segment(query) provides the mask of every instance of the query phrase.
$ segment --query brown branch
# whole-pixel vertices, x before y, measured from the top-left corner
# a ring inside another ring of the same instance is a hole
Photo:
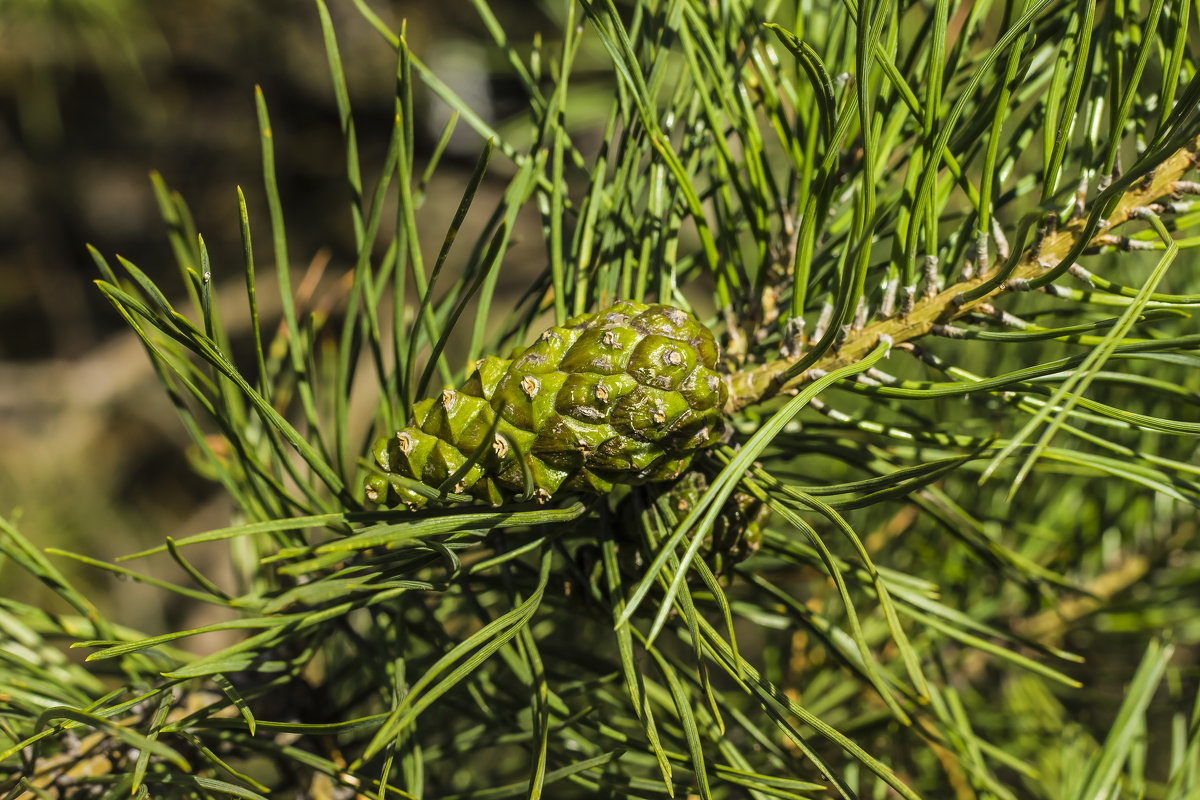
[[[972,301],[957,303],[956,298],[995,276],[1000,267],[978,276],[962,281],[916,303],[910,312],[874,322],[850,334],[842,344],[822,357],[804,374],[782,383],[781,378],[799,358],[783,358],[730,375],[730,394],[725,410],[731,414],[741,409],[793,391],[819,375],[861,360],[885,335],[898,344],[924,336],[938,324],[944,324],[978,309],[1022,282],[1041,275],[1061,262],[1083,234],[1087,219],[1081,216],[1047,233],[1036,247],[1026,250],[1009,280],[990,293]],[[1167,158],[1144,180],[1139,182],[1127,191],[1109,218],[1098,226],[1092,242],[1109,235],[1107,231],[1137,216],[1135,210],[1180,190],[1176,184],[1196,163],[1196,155],[1200,150],[1199,135]]]
[[[1017,634],[1040,643],[1057,645],[1065,632],[1079,620],[1100,609],[1115,597],[1141,581],[1169,554],[1184,551],[1197,532],[1195,523],[1188,523],[1173,531],[1170,536],[1160,543],[1155,543],[1145,552],[1124,553],[1102,573],[1090,579],[1085,586],[1086,593],[1059,601],[1055,607],[1046,609],[1033,616],[1015,621],[1012,626]]]

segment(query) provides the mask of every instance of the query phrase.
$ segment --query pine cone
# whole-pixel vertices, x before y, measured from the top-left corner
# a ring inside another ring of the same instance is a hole
[[[422,493],[378,474],[367,480],[366,495],[371,502],[418,507],[436,492],[468,493],[495,506],[510,498],[546,500],[559,490],[607,493],[616,484],[636,484],[674,479],[686,469],[694,453],[719,439],[728,387],[716,370],[719,350],[711,331],[688,313],[668,305],[621,302],[603,311],[572,318],[565,326],[548,329],[533,346],[516,349],[510,359],[485,357],[463,387],[417,403],[411,425],[376,443],[373,454],[383,471],[418,480],[434,491]]]

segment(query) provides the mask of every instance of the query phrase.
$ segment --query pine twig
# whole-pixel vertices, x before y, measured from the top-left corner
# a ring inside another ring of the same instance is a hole
[[[978,309],[998,296],[1021,287],[1023,283],[1057,266],[1087,229],[1087,218],[1081,216],[1045,235],[1036,248],[1027,248],[1009,279],[992,291],[972,300],[960,302],[960,296],[993,278],[1005,265],[999,264],[986,273],[961,281],[917,302],[911,311],[873,322],[850,333],[840,346],[823,356],[806,373],[784,380],[787,371],[804,354],[775,360],[752,369],[736,372],[729,377],[730,390],[726,410],[728,415],[783,394],[792,394],[816,377],[861,359],[886,335],[897,345],[927,335],[937,324],[945,324]],[[1121,199],[1113,212],[1096,230],[1092,243],[1105,236],[1106,232],[1136,216],[1136,210],[1176,191],[1176,184],[1197,162],[1200,140],[1198,135],[1170,156],[1151,173],[1151,177],[1134,185]]]

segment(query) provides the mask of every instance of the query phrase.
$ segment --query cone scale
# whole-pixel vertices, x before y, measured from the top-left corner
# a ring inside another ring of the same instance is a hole
[[[710,330],[690,314],[669,305],[626,302],[546,330],[533,345],[516,350],[509,359],[485,357],[464,385],[415,404],[409,426],[377,441],[372,453],[381,471],[424,483],[425,492],[377,473],[367,480],[366,495],[370,503],[417,508],[441,493],[466,494],[495,505],[511,500],[546,500],[559,491],[606,493],[617,484],[636,484],[674,479],[686,470],[694,454],[720,439],[729,387],[717,368],[719,349]]]

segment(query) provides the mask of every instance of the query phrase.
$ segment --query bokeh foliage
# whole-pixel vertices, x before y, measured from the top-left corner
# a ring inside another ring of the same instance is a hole
[[[231,527],[166,543],[115,565],[56,550],[50,559],[7,522],[0,531],[1,568],[37,576],[70,607],[65,614],[0,597],[0,785],[12,796],[138,796],[655,797],[1192,797],[1200,788],[1200,720],[1195,663],[1197,453],[1200,337],[1191,318],[1200,290],[1187,265],[1196,221],[1187,174],[1200,148],[1190,6],[1086,2],[851,4],[793,8],[777,2],[543,3],[556,29],[517,43],[483,0],[473,4],[496,43],[496,69],[521,88],[527,105],[505,121],[487,120],[459,98],[363,0],[353,2],[397,53],[394,129],[380,164],[363,164],[336,32],[323,2],[317,2],[342,129],[356,258],[323,303],[293,275],[285,213],[304,198],[279,196],[268,98],[256,94],[268,220],[252,220],[240,195],[244,263],[213,264],[182,198],[155,180],[183,283],[170,293],[131,263],[94,252],[101,290],[140,338],[193,440],[192,460],[237,503]],[[414,401],[463,380],[476,358],[530,342],[542,328],[624,297],[692,308],[720,334],[731,378],[730,437],[696,466],[707,488],[686,502],[659,485],[498,509],[453,503],[417,514],[363,507],[368,442],[406,422]],[[176,631],[132,632],[110,619],[55,565],[68,557],[213,607],[213,623]],[[476,133],[480,155],[456,211],[435,232],[416,223],[455,128]],[[771,509],[756,553],[734,565],[700,555],[736,495]],[[249,337],[230,338],[213,282],[241,272],[253,322]],[[434,146],[418,156],[419,89],[454,111]],[[532,275],[505,259],[517,231],[542,233],[545,258]],[[224,547],[235,574],[222,585],[188,553]],[[279,291],[280,319],[259,319],[258,296]],[[515,308],[495,298],[509,280],[529,285]],[[236,643],[201,652],[189,644],[232,631]],[[475,241],[457,240],[467,218],[487,220]],[[501,186],[496,204],[477,203],[485,181]],[[88,651],[84,664],[63,655],[66,642]]]

